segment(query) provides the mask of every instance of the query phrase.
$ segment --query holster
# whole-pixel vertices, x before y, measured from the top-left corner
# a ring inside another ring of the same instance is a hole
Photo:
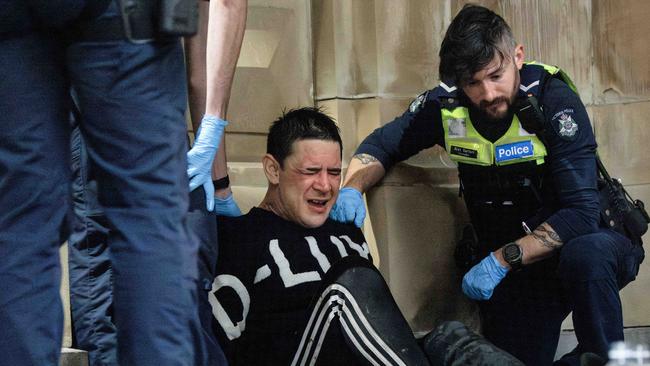
[[[620,181],[611,178],[609,176],[599,178],[598,183],[601,213],[601,222],[606,226],[629,238],[635,244],[642,245],[642,237],[647,231],[650,218],[644,207],[644,203],[638,199],[634,200],[628,195]]]

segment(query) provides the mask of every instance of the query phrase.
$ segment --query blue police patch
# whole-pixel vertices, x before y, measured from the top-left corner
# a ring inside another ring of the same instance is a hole
[[[532,141],[528,140],[519,142],[495,146],[495,158],[497,163],[516,159],[529,157],[533,156],[534,151]]]
[[[421,94],[413,100],[409,106],[409,110],[411,113],[415,113],[419,111],[422,107],[426,99],[428,92],[428,91]]]
[[[571,141],[575,140],[578,130],[578,125],[572,117],[574,110],[572,109],[565,109],[553,115],[551,124],[552,124],[556,132],[561,138]]]
[[[560,128],[559,133],[563,136],[570,137],[574,136],[578,129],[577,125],[570,115],[564,114],[560,116],[558,121]]]

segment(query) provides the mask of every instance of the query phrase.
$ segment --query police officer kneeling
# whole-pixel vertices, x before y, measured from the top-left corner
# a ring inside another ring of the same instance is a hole
[[[560,364],[579,364],[580,355],[587,352],[596,353],[605,360],[610,343],[623,339],[622,310],[618,290],[634,279],[644,250],[624,236],[599,224],[599,199],[597,187],[596,144],[587,113],[570,80],[556,67],[524,62],[524,46],[516,43],[509,27],[501,17],[486,8],[468,5],[451,22],[440,49],[440,86],[421,94],[403,115],[375,131],[362,142],[351,162],[332,217],[340,221],[353,221],[360,226],[365,214],[361,194],[378,182],[392,165],[434,145],[442,146],[458,165],[461,188],[478,240],[481,261],[469,270],[463,280],[463,292],[472,299],[479,300],[485,336],[496,345],[516,356],[528,365],[550,365],[553,361],[562,322],[571,311],[579,346],[560,360]],[[540,111],[541,128],[535,131],[527,123],[531,111]],[[538,101],[541,109],[530,103],[520,106],[531,97]]]

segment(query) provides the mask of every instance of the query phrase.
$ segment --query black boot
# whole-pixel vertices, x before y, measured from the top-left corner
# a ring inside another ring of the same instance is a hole
[[[481,336],[473,332],[463,324],[457,321],[446,321],[425,337],[424,344],[424,349],[432,366],[471,366],[475,365],[514,366],[524,366],[524,364],[513,356],[506,352],[498,348]]]

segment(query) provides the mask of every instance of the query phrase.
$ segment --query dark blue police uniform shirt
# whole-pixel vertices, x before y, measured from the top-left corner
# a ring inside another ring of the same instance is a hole
[[[547,150],[545,184],[552,184],[554,197],[543,197],[553,201],[554,211],[546,220],[565,243],[579,235],[596,232],[598,228],[599,206],[596,178],[597,171],[595,159],[596,144],[589,118],[585,108],[579,97],[562,80],[551,78],[546,83],[545,90],[540,100],[545,116],[545,128],[544,139]],[[439,102],[428,93],[423,106],[413,112],[408,110],[388,124],[377,129],[366,138],[357,149],[356,154],[364,153],[376,157],[388,171],[393,165],[435,145],[445,146]],[[472,118],[472,122],[479,128],[483,122]]]

